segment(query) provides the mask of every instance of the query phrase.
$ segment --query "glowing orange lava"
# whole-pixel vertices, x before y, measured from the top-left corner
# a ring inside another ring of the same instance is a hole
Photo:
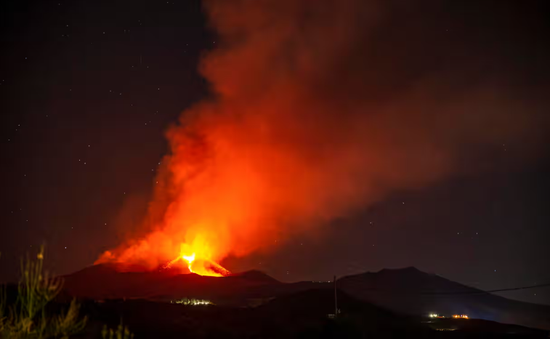
[[[164,268],[170,268],[177,264],[180,260],[187,263],[187,267],[190,273],[193,273],[205,276],[225,276],[232,273],[211,259],[212,257],[210,247],[206,245],[203,237],[196,237],[192,244],[182,243],[180,246],[180,252],[178,256],[167,264]]]
[[[192,264],[195,259],[196,255],[194,252],[191,256],[182,255],[182,259],[186,260],[188,263],[188,268],[190,272],[193,272],[192,268]]]

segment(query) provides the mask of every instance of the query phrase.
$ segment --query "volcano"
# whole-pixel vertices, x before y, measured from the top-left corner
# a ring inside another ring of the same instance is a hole
[[[328,294],[335,286],[331,283],[305,282],[283,283],[262,272],[254,270],[221,277],[203,276],[196,274],[178,274],[169,270],[149,272],[121,272],[119,266],[111,264],[101,264],[92,266],[64,277],[65,282],[64,289],[65,295],[88,299],[102,300],[111,299],[144,299],[156,301],[169,301],[184,298],[207,299],[218,305],[239,306],[248,306],[260,304],[273,299],[313,290],[326,290]],[[455,314],[466,314],[470,317],[535,328],[550,329],[550,306],[538,305],[511,300],[451,281],[437,275],[423,272],[414,267],[400,269],[384,269],[376,273],[369,272],[340,278],[337,282],[338,291],[357,299],[395,313],[411,316],[425,316],[431,312],[449,316]]]
[[[268,298],[295,291],[306,290],[311,286],[307,283],[284,284],[262,272],[254,270],[220,277],[198,275],[194,273],[180,274],[178,270],[165,269],[154,271],[132,272],[124,271],[125,267],[113,264],[98,264],[69,275],[64,276],[64,291],[66,295],[80,298],[100,300],[113,299],[144,299],[160,301],[167,301],[184,298],[198,298],[210,300],[217,304],[240,305],[245,305],[249,300],[257,298]]]

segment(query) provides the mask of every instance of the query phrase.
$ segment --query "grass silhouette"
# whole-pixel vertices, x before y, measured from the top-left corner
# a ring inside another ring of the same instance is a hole
[[[48,272],[44,270],[43,264],[44,260],[44,245],[35,258],[26,257],[21,263],[21,277],[18,285],[16,302],[8,306],[6,288],[2,285],[0,292],[0,338],[29,339],[67,338],[82,331],[88,319],[79,315],[80,306],[74,298],[67,309],[55,312],[48,311],[48,306],[61,291],[63,284],[63,279],[49,276]]]

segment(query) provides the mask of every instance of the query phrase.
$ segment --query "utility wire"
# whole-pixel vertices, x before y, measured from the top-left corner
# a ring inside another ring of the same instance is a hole
[[[545,287],[550,287],[550,283],[546,283],[542,284],[538,284],[529,286],[518,287],[512,288],[500,289],[485,291],[489,293],[499,292],[510,291],[519,290],[536,288]]]
[[[361,291],[370,291],[387,293],[400,294],[432,295],[474,295],[494,293],[520,290],[537,288],[550,287],[550,283],[546,283],[527,286],[508,288],[488,290],[481,290],[470,287],[465,287],[471,290],[467,291],[443,292],[433,292],[425,291],[418,293],[407,291],[399,291],[388,289],[372,288],[364,288],[364,283],[357,281],[350,280],[346,280],[340,281],[340,286],[344,286],[349,285],[359,287]]]

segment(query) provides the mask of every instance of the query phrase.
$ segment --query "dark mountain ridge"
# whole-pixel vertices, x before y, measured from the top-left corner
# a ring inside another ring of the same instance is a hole
[[[340,278],[337,282],[337,289],[354,298],[400,314],[424,316],[430,313],[437,313],[448,317],[454,314],[466,314],[470,317],[550,330],[550,307],[511,300],[451,281],[436,275],[423,272],[413,267],[401,269],[384,269],[376,273],[369,272]],[[328,283],[301,282],[293,283],[283,283],[260,271],[253,270],[224,277],[210,277],[193,274],[176,274],[172,272],[119,272],[114,265],[95,265],[65,276],[64,295],[90,299],[144,299],[160,301],[167,301],[184,298],[208,299],[219,305],[249,306],[253,303],[261,303],[274,298],[310,290],[332,290],[335,285]]]
[[[338,280],[338,288],[357,298],[403,314],[416,315],[424,315],[435,313],[447,316],[466,314],[471,318],[489,320],[531,327],[550,329],[550,306],[538,305],[512,300],[457,283],[434,274],[429,274],[412,267],[401,269],[385,269],[375,273],[370,272],[344,277]]]

